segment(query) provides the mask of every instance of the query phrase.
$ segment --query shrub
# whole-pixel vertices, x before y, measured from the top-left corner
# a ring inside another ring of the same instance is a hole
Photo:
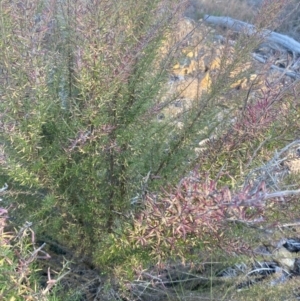
[[[274,115],[281,110],[277,107],[281,98],[270,99],[264,94],[261,100],[244,98],[252,91],[244,91],[238,97],[232,93],[233,83],[244,78],[243,67],[249,59],[249,52],[259,44],[257,37],[241,36],[234,46],[226,45],[220,56],[219,68],[211,80],[212,84],[206,92],[198,95],[192,104],[181,117],[183,127],[175,127],[176,118],[172,116],[169,120],[158,122],[157,115],[168,104],[181,97],[180,92],[167,98],[165,104],[161,101],[168,79],[168,72],[175,63],[175,59],[195,27],[180,41],[171,41],[185,3],[170,0],[158,1],[81,1],[59,3],[54,0],[19,3],[3,0],[0,6],[1,21],[0,64],[3,71],[1,75],[0,99],[1,129],[0,136],[5,158],[1,168],[2,180],[9,180],[18,193],[31,191],[33,196],[16,199],[20,210],[19,219],[30,216],[33,221],[40,222],[39,235],[46,234],[76,249],[78,253],[92,256],[97,263],[107,267],[122,260],[131,254],[143,257],[145,252],[136,255],[126,235],[132,224],[138,225],[142,220],[135,221],[130,217],[142,212],[147,191],[153,192],[168,184],[174,184],[196,166],[211,173],[214,179],[221,169],[226,173],[234,175],[238,182],[243,172],[250,168],[262,144],[277,136],[282,130],[279,118],[273,122]],[[197,156],[193,150],[198,141],[211,136],[206,150]],[[188,232],[178,224],[172,235]],[[223,110],[224,98],[230,99],[230,110]],[[148,195],[147,202],[155,209],[154,201]],[[161,210],[171,209],[163,202]],[[171,221],[176,208],[168,214]],[[150,219],[155,225],[157,221],[153,215]],[[160,231],[168,231],[159,223]],[[199,235],[199,228],[190,235]],[[189,203],[195,211],[200,208]],[[183,202],[190,201],[181,196]],[[219,121],[219,112],[223,117]]]
[[[1,89],[1,112],[2,128],[1,137],[7,161],[2,167],[2,173],[13,182],[15,188],[42,192],[43,198],[31,198],[26,204],[24,215],[30,214],[35,221],[44,220],[39,232],[51,228],[51,235],[59,234],[59,239],[86,252],[121,225],[122,216],[118,213],[130,210],[130,199],[140,191],[140,178],[150,170],[158,170],[163,180],[169,169],[174,168],[179,159],[170,159],[168,153],[164,152],[170,139],[168,126],[156,124],[154,107],[158,93],[167,78],[168,67],[171,63],[167,54],[161,57],[159,51],[166,33],[174,26],[177,16],[181,14],[181,4],[173,1],[132,1],[89,4],[85,1],[61,5],[54,1],[46,2],[35,1],[29,4],[14,4],[4,0],[1,4],[2,24],[1,50],[3,54],[0,63],[4,70]],[[173,152],[183,155],[188,148],[175,146]]]

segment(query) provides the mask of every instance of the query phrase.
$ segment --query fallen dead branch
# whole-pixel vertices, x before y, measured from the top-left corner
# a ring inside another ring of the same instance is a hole
[[[238,33],[242,33],[248,36],[252,36],[256,35],[261,41],[261,49],[257,49],[252,53],[253,58],[259,62],[263,63],[272,62],[272,58],[271,60],[272,53],[280,53],[282,57],[279,62],[287,61],[288,53],[292,55],[291,61],[286,63],[283,68],[274,64],[271,64],[270,68],[279,71],[288,76],[294,79],[300,79],[300,43],[288,36],[269,30],[258,30],[254,25],[241,21],[227,17],[220,17],[205,15],[204,22],[215,25],[224,27]],[[268,53],[265,53],[266,49]],[[262,54],[262,49],[264,49]]]
[[[269,67],[272,69],[279,71],[283,73],[283,75],[286,75],[294,79],[300,79],[300,74],[299,74],[296,72],[287,70],[286,68],[281,68],[273,64]],[[262,57],[261,55],[254,53],[252,55],[254,59],[261,63],[267,63],[267,60]]]
[[[271,42],[270,46],[271,48],[273,43],[282,47],[293,53],[295,56],[300,54],[300,43],[288,36],[281,34],[268,30],[263,30],[259,32],[254,25],[241,21],[227,17],[220,17],[205,15],[205,22],[217,25],[223,26],[230,29],[240,33],[245,33],[250,36],[256,34],[261,38],[262,38],[266,41]]]

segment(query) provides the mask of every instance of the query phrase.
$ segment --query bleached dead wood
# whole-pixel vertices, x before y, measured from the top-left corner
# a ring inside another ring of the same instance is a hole
[[[261,38],[262,38],[266,41],[274,43],[293,53],[294,59],[300,55],[300,43],[288,36],[281,34],[268,30],[260,30],[262,31],[257,30],[255,26],[251,24],[228,17],[220,17],[205,15],[204,21],[211,24],[223,26],[231,29],[237,32],[242,32],[248,35],[252,35],[257,34]]]
[[[273,64],[269,67],[272,69],[277,70],[283,73],[283,74],[288,76],[294,79],[300,79],[300,74],[296,72],[287,70],[285,68],[281,68]],[[268,61],[265,59],[261,56],[259,54],[253,53],[252,55],[254,59],[262,63],[266,63]]]

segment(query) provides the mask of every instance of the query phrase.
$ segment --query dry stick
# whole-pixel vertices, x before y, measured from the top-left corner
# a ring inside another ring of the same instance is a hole
[[[7,190],[8,186],[6,182],[2,188],[0,188],[0,192],[5,192],[3,191]]]
[[[256,173],[262,170],[263,168],[264,170],[266,169],[270,166],[274,165],[275,163],[279,164],[278,163],[282,162],[287,158],[280,158],[280,156],[293,146],[299,144],[300,146],[300,140],[295,140],[283,148],[278,152],[276,151],[272,159],[271,159],[266,163],[264,167],[260,167],[255,169],[247,176],[248,180],[245,182],[249,182],[249,180],[251,177],[251,175]]]
[[[61,275],[56,279],[51,279],[50,268],[48,268],[48,277],[47,286],[41,293],[42,296],[44,296],[50,291],[52,287],[68,274],[72,271],[70,270],[65,273]]]
[[[287,68],[281,68],[277,66],[272,64],[270,67],[272,69],[280,71],[284,74],[282,75],[286,75],[294,79],[300,79],[300,74],[296,73],[298,72],[288,71]],[[259,55],[255,53],[252,54],[253,58],[262,63],[266,63],[267,61]]]
[[[296,140],[292,142],[283,148],[278,152],[277,151],[272,159],[272,161],[277,160],[278,160],[280,156],[290,148],[295,145],[299,144],[300,146],[300,139]]]
[[[300,226],[300,222],[296,222],[294,223],[288,223],[277,226],[279,227],[289,227]]]
[[[275,198],[280,198],[282,199],[284,197],[291,196],[295,195],[300,194],[300,189],[296,190],[290,190],[282,191],[271,193],[263,193],[260,195],[251,199],[243,201],[237,204],[233,204],[235,205],[242,206],[250,206],[261,205],[265,200]]]
[[[267,138],[259,144],[259,145],[255,150],[253,154],[246,165],[246,168],[248,168],[252,162],[255,157],[256,157],[259,150],[263,147],[265,143],[269,141],[271,137],[269,137]]]

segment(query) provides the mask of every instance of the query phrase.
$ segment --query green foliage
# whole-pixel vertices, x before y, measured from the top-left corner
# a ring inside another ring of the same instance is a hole
[[[210,229],[200,217],[196,221],[196,226],[190,232],[181,225],[190,217],[185,214],[175,227],[166,227],[160,215],[148,217],[146,227],[158,226],[154,237],[149,229],[136,228],[145,204],[145,193],[176,183],[196,166],[233,188],[256,162],[255,159],[263,142],[271,149],[275,147],[270,141],[281,133],[286,116],[280,114],[279,98],[272,94],[273,86],[262,99],[248,99],[248,91],[236,96],[232,92],[232,84],[246,75],[244,71],[237,72],[233,79],[227,75],[241,69],[249,59],[249,53],[258,43],[257,38],[241,37],[234,46],[231,62],[226,58],[231,48],[225,49],[210,90],[202,94],[181,117],[182,127],[177,127],[175,116],[159,123],[157,116],[164,106],[161,102],[175,54],[177,45],[168,45],[166,54],[160,50],[168,43],[168,35],[173,32],[181,12],[182,3],[172,0],[158,1],[96,1],[92,4],[85,1],[69,1],[51,6],[47,1],[33,1],[29,4],[19,5],[3,0],[0,5],[1,25],[0,66],[3,71],[0,86],[1,146],[7,155],[5,164],[0,167],[1,177],[9,180],[14,188],[36,192],[32,198],[17,197],[21,220],[27,217],[40,224],[36,232],[45,234],[76,249],[77,253],[92,256],[95,263],[108,269],[115,265],[150,260],[164,242],[163,237],[173,238],[174,254],[183,256],[190,245],[186,244],[185,232],[189,232],[188,241],[192,247],[202,248],[203,242],[195,242],[195,237],[205,239],[221,229],[224,216],[215,216],[215,229]],[[196,155],[193,148],[206,137],[215,137],[208,142],[204,151]],[[160,209],[168,213],[169,224],[178,217],[165,201]],[[145,230],[151,239],[149,247],[144,248],[136,245],[145,238]],[[198,206],[215,201],[205,195],[198,199]],[[186,202],[197,212],[198,208],[186,198],[177,198],[178,204]],[[180,98],[180,94],[168,97],[167,103]],[[168,242],[160,255],[168,256]],[[217,233],[215,241],[221,239],[222,233]],[[137,236],[127,237],[131,230]],[[151,203],[155,209],[155,197]],[[218,113],[223,113],[219,121]],[[224,99],[231,100],[224,104]]]
[[[73,246],[78,246],[87,254],[93,244],[99,246],[97,252],[101,253],[106,246],[107,237],[121,227],[125,218],[120,214],[131,211],[131,199],[141,193],[140,180],[150,171],[157,171],[161,180],[157,185],[173,180],[168,174],[170,169],[178,165],[182,173],[184,165],[182,161],[188,148],[177,145],[172,152],[182,154],[177,159],[164,150],[172,142],[169,137],[170,126],[157,124],[153,110],[159,93],[167,78],[167,69],[171,62],[168,56],[161,56],[159,50],[166,34],[173,26],[180,11],[173,1],[169,3],[169,11],[162,9],[159,1],[130,1],[95,4],[92,9],[84,1],[76,3],[67,2],[63,5],[51,7],[45,2],[35,1],[30,5],[14,5],[4,0],[1,4],[3,53],[0,63],[8,80],[1,82],[1,112],[5,126],[1,133],[2,145],[8,155],[7,164],[1,167],[1,172],[9,177],[14,186],[21,185],[24,189],[45,190],[46,195],[28,200],[18,200],[24,216],[30,216],[36,221],[43,220],[38,232],[51,232],[52,236]],[[14,22],[16,18],[21,22]]]

